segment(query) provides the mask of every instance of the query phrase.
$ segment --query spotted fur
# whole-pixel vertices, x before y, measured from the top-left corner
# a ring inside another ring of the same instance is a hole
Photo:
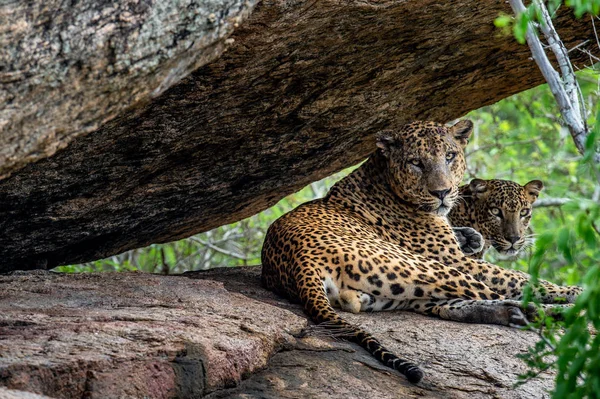
[[[481,259],[487,250],[493,246],[501,255],[514,256],[520,251],[530,246],[534,242],[527,233],[532,214],[532,207],[543,187],[543,183],[539,180],[533,180],[523,186],[515,182],[495,179],[491,180],[473,179],[470,184],[459,187],[460,199],[447,216],[451,226],[461,226],[470,227],[481,233],[484,239],[484,244],[482,250],[470,256]]]
[[[262,252],[262,282],[268,288],[301,304],[311,319],[325,328],[341,330],[345,338],[358,343],[386,366],[398,370],[414,383],[421,380],[423,373],[414,363],[396,356],[381,345],[379,341],[366,331],[345,321],[331,306],[338,306],[350,312],[403,309],[456,321],[510,325],[524,325],[527,321],[522,311],[531,316],[531,308],[522,309],[519,300],[529,276],[521,272],[506,270],[486,262],[469,258],[462,253],[445,216],[458,198],[458,186],[465,172],[464,148],[472,131],[472,122],[463,121],[450,128],[431,122],[415,122],[395,131],[382,132],[378,137],[376,152],[360,167],[332,187],[326,197],[302,205],[275,221],[268,230]],[[560,287],[542,280],[543,291],[534,293],[546,304],[561,298],[571,303],[580,291],[579,287]]]

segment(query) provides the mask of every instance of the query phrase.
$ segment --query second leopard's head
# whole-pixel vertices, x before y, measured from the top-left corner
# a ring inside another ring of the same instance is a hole
[[[477,224],[476,228],[489,243],[502,255],[513,256],[533,243],[532,239],[528,236],[527,231],[532,216],[532,205],[537,199],[544,186],[541,180],[533,180],[522,186],[514,181],[495,179],[489,180],[473,179],[463,191],[462,196],[470,196],[472,200],[472,214]]]
[[[385,131],[378,134],[377,145],[386,162],[389,183],[396,196],[422,210],[444,216],[448,213],[458,198],[458,187],[464,174],[466,165],[463,151],[473,130],[473,123],[468,120],[462,120],[450,128],[436,122],[414,122],[401,128],[397,131]]]

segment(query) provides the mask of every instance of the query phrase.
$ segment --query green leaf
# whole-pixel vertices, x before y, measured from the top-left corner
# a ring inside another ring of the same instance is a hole
[[[529,21],[530,23],[530,16],[526,13],[521,13],[516,17],[516,22],[513,26],[513,33],[518,43],[523,44],[526,42],[526,37]]]
[[[513,19],[513,18],[505,14],[501,14],[501,15],[497,17],[494,21],[494,25],[499,28],[504,28],[509,26]]]

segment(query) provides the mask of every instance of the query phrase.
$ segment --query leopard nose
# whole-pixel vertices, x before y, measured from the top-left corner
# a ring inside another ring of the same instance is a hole
[[[514,235],[516,236],[511,236],[507,237],[507,238],[511,244],[513,244],[517,242],[522,237]]]
[[[429,191],[433,196],[438,198],[441,200],[443,200],[447,195],[450,191],[450,189],[447,189],[443,190],[431,190]]]

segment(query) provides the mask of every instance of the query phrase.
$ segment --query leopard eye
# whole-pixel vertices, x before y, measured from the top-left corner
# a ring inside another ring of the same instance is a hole
[[[421,160],[417,158],[413,158],[408,161],[411,165],[418,167],[420,169],[424,168],[423,167],[423,164]]]
[[[447,162],[451,162],[456,156],[456,152],[450,152],[446,154],[446,160]]]
[[[526,208],[525,208],[520,211],[520,215],[521,217],[525,217],[529,215],[531,211],[530,209]]]
[[[495,216],[500,217],[502,216],[502,211],[498,208],[495,207],[490,209],[491,214]]]

